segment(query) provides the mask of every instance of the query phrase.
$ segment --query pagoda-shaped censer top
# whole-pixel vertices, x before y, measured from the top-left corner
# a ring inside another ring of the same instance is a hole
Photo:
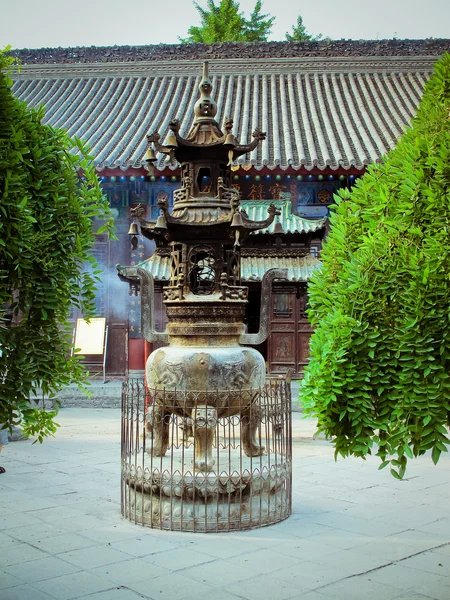
[[[241,239],[254,230],[267,227],[274,219],[276,212],[273,206],[269,212],[268,219],[261,222],[254,222],[247,219],[245,213],[239,212],[239,192],[231,186],[231,165],[236,158],[255,149],[266,136],[259,130],[253,131],[253,141],[247,144],[239,144],[232,132],[233,120],[226,118],[223,132],[215,119],[217,111],[217,105],[211,97],[212,86],[208,72],[208,63],[204,63],[202,79],[199,86],[200,96],[194,107],[195,118],[191,129],[185,139],[179,134],[180,122],[175,119],[170,122],[168,135],[164,145],[160,144],[160,134],[154,133],[147,136],[149,146],[145,158],[152,170],[152,163],[156,161],[155,147],[157,152],[167,155],[169,161],[177,160],[181,166],[182,187],[174,192],[174,200],[173,213],[169,213],[167,202],[159,202],[162,214],[155,225],[141,221],[142,234],[163,243],[177,239],[191,239],[210,234],[214,238],[221,236],[229,239],[230,226],[235,243],[239,245]],[[143,212],[135,209],[136,216],[142,216]]]

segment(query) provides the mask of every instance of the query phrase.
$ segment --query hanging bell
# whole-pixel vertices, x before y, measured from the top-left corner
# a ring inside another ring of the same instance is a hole
[[[144,157],[144,160],[147,164],[147,168],[150,176],[154,176],[154,164],[157,160],[155,152],[153,148],[149,145]]]
[[[138,244],[138,239],[139,231],[137,223],[134,220],[130,225],[129,232],[128,230],[128,235],[131,236],[131,246],[134,251],[137,248]]]
[[[167,230],[167,224],[166,220],[164,216],[160,214],[158,217],[154,228],[158,230]]]
[[[232,219],[231,226],[232,227],[238,228],[242,228],[245,226],[244,225],[241,213],[239,212],[235,212]]]
[[[146,152],[144,157],[144,161],[148,163],[151,163],[156,161],[156,156],[155,152],[151,146],[149,146]]]
[[[280,221],[278,220],[277,220],[274,226],[273,234],[281,235],[285,233],[285,232]]]
[[[169,131],[166,141],[165,146],[171,149],[177,148],[178,146],[177,140],[174,132],[173,131]]]
[[[235,138],[233,134],[230,131],[226,136],[224,144],[224,146],[235,147],[237,143]]]
[[[132,222],[128,231],[128,235],[132,236],[136,236],[140,234],[139,233],[138,226],[136,222]]]

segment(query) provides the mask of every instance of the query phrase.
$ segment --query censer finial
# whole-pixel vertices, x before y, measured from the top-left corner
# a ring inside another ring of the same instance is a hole
[[[199,87],[201,97],[197,101],[194,107],[194,112],[196,120],[203,119],[210,119],[214,118],[217,112],[217,105],[211,97],[212,88],[212,84],[209,78],[208,66],[208,62],[203,62],[203,75]]]

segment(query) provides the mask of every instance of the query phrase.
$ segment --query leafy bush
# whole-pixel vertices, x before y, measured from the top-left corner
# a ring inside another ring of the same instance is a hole
[[[390,465],[392,474],[399,479],[404,476],[407,460],[431,450],[432,461],[436,463],[449,444],[448,427],[450,420],[450,56],[446,54],[436,65],[434,73],[425,88],[423,99],[412,125],[382,163],[371,166],[350,192],[343,189],[336,198],[336,207],[331,219],[331,230],[322,252],[323,267],[310,283],[310,319],[316,329],[311,340],[311,358],[301,387],[300,398],[309,415],[317,416],[319,429],[333,439],[336,455],[364,457],[373,452],[382,460],[380,468]]]
[[[40,441],[55,429],[54,416],[30,407],[29,399],[40,387],[46,395],[53,395],[63,386],[72,382],[80,384],[85,380],[85,372],[77,357],[70,356],[71,334],[66,323],[72,306],[78,306],[87,317],[94,313],[95,282],[99,272],[89,251],[94,242],[93,219],[108,219],[101,229],[112,232],[112,224],[107,203],[102,194],[92,161],[84,145],[78,139],[72,139],[63,131],[43,124],[44,108],[30,109],[12,95],[8,71],[12,61],[0,52],[0,360],[0,424],[10,426],[22,419],[25,431],[37,436]],[[85,270],[86,262],[92,266],[91,274]]]

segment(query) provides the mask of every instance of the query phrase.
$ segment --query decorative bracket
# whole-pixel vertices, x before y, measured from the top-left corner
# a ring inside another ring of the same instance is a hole
[[[266,140],[266,133],[262,132],[257,128],[252,134],[253,139],[250,143],[246,144],[236,144],[233,150],[234,154],[234,159],[241,155],[253,151],[257,147],[260,142]]]
[[[246,345],[257,345],[262,343],[267,339],[269,332],[269,317],[270,303],[272,284],[275,279],[287,279],[288,273],[287,269],[277,268],[272,268],[267,271],[262,278],[261,287],[261,299],[260,322],[260,327],[258,333],[254,334],[245,333],[240,336],[239,343]]]
[[[280,216],[281,212],[274,204],[270,204],[267,210],[269,216],[265,220],[261,221],[253,221],[249,219],[244,211],[241,211],[245,228],[251,230],[256,230],[268,228],[271,225],[275,218],[275,216]]]
[[[159,143],[161,138],[160,133],[154,132],[148,135],[147,136],[147,140],[148,144],[154,143],[153,144],[155,145],[156,151],[166,155],[170,155],[171,153],[171,148],[169,148]]]
[[[149,342],[159,342],[164,344],[168,343],[168,332],[158,332],[155,330],[154,315],[154,281],[152,275],[142,268],[137,268],[136,270],[140,280],[141,296],[141,327],[144,338]]]

